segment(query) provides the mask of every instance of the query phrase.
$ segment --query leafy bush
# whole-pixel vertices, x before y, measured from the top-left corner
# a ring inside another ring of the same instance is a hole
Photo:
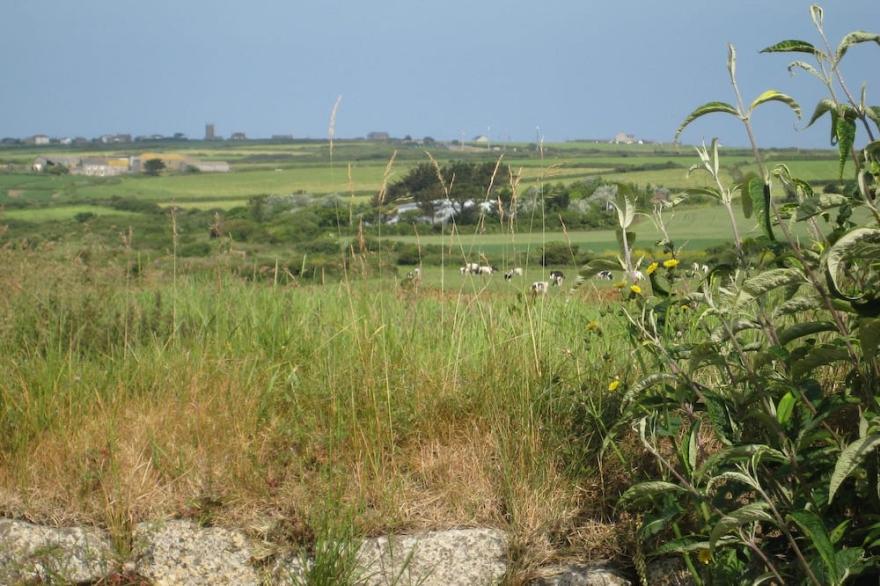
[[[581,274],[588,278],[600,270],[622,267],[629,280],[622,287],[631,351],[644,373],[613,381],[608,388],[622,393],[623,413],[617,432],[633,426],[660,473],[627,489],[617,506],[640,511],[639,538],[653,555],[681,554],[697,583],[733,584],[772,583],[842,584],[862,573],[876,577],[880,540],[880,372],[880,215],[877,205],[880,147],[872,133],[880,130],[880,108],[836,101],[834,92],[818,106],[809,124],[830,113],[833,138],[840,148],[841,174],[847,161],[854,161],[857,188],[849,192],[820,194],[782,165],[768,170],[754,141],[749,114],[765,102],[781,102],[800,115],[800,106],[790,97],[771,90],[760,95],[746,109],[735,78],[736,55],[731,45],[727,64],[737,103],[711,102],[695,110],[678,129],[709,113],[728,113],[743,121],[760,173],[728,186],[720,180],[718,143],[698,148],[701,169],[714,180],[715,187],[701,192],[722,202],[730,217],[734,245],[729,254],[722,250],[708,277],[688,275],[669,236],[665,240],[665,253],[646,266],[650,284],[639,284],[627,231],[637,212],[635,201],[623,191],[615,201],[622,247],[619,261],[591,260]],[[833,53],[790,39],[764,51],[809,53],[818,61],[817,68],[798,60],[789,67],[808,71],[851,96],[836,66],[853,44],[880,41],[879,35],[860,32],[848,34]],[[732,209],[737,192],[746,216],[757,215],[765,236],[752,242],[741,240]],[[781,206],[770,195],[773,181],[782,185],[792,203]],[[657,204],[651,217],[666,236],[663,212],[676,203]],[[853,150],[858,121],[871,141],[863,149]],[[813,5],[810,15],[824,40],[822,9]],[[837,217],[826,234],[815,221],[820,215]],[[852,209],[867,207],[866,224],[856,225]],[[807,242],[793,232],[798,225],[806,226]]]

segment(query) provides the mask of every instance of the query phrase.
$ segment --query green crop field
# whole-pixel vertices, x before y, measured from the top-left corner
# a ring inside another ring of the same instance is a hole
[[[99,206],[87,205],[71,205],[67,206],[57,206],[38,208],[6,210],[0,214],[0,220],[5,219],[26,221],[30,222],[61,221],[74,219],[79,214],[90,214],[108,216],[133,217],[138,214],[132,212],[117,210]]]

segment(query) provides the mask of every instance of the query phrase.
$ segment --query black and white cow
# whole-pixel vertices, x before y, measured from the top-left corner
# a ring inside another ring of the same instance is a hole
[[[538,281],[532,283],[530,287],[530,293],[533,297],[539,295],[544,295],[548,292],[550,284],[545,281]]]
[[[595,278],[599,279],[600,280],[613,280],[613,275],[611,271],[606,270],[602,270],[597,273]]]
[[[516,267],[507,271],[504,275],[505,280],[511,280],[515,276],[523,276],[523,268]]]
[[[561,286],[564,281],[565,277],[564,273],[561,271],[555,270],[550,272],[550,281],[553,285],[558,287]]]

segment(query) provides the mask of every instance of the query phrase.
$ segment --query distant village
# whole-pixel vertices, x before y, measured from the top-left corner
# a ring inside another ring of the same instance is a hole
[[[161,160],[164,169],[179,172],[202,172],[225,173],[230,171],[229,163],[224,161],[204,161],[173,153],[160,153],[148,152],[137,156],[99,157],[72,155],[49,155],[36,157],[31,167],[34,172],[44,172],[61,171],[76,175],[104,177],[148,172],[147,162],[151,160]]]
[[[94,156],[62,154],[49,154],[36,157],[30,166],[34,172],[62,172],[80,175],[104,177],[148,172],[147,161],[157,159],[162,161],[162,168],[174,172],[192,172],[225,173],[230,171],[230,164],[224,161],[207,161],[172,153],[146,152],[139,155],[123,156]],[[168,136],[157,134],[135,136],[124,134],[106,134],[90,139],[82,137],[69,137],[55,138],[42,134],[21,138],[0,138],[1,146],[26,145],[46,146],[127,145],[142,143],[162,143],[191,140],[181,132]],[[408,135],[401,139],[393,138],[387,131],[373,131],[360,140],[380,141],[430,146],[434,145],[461,150],[502,150],[498,144],[490,145],[490,138],[484,135],[474,136],[468,143],[463,140],[437,141],[430,137],[415,140]],[[244,132],[232,132],[227,140],[216,133],[214,124],[208,123],[205,127],[204,142],[234,141],[238,142],[250,140]],[[581,141],[598,143],[603,142],[614,144],[649,144],[653,142],[641,139],[632,134],[620,132],[610,139],[587,139]],[[269,141],[286,142],[295,140],[293,135],[287,134],[272,135]]]

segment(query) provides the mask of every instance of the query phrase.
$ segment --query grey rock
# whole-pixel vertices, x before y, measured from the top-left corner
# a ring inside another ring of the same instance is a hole
[[[572,564],[563,566],[552,566],[543,568],[541,572],[542,576],[528,582],[532,586],[632,586],[631,582],[616,571],[606,566]]]
[[[675,558],[663,558],[655,560],[649,563],[647,568],[648,582],[651,586],[694,586],[693,578],[680,556]]]
[[[382,537],[365,540],[358,551],[355,575],[358,584],[366,586],[384,586],[392,584],[403,586],[417,585],[428,586],[486,585],[499,583],[507,569],[507,538],[505,533],[496,529],[479,528],[442,531],[400,536]]]
[[[255,570],[250,564],[252,545],[244,534],[221,528],[203,528],[189,521],[174,520],[161,523],[141,523],[135,529],[133,539],[136,570],[138,574],[151,580],[156,586],[187,585],[207,585],[232,584],[244,586],[257,585],[259,581]]]
[[[114,562],[114,556],[109,537],[103,532],[96,529],[76,527],[52,528],[14,520],[0,520],[0,583],[5,584],[37,580],[57,583],[97,581],[111,572]]]

